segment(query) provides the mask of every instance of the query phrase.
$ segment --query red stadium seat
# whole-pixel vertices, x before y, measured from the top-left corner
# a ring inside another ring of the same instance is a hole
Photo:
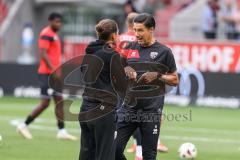
[[[0,26],[7,15],[8,11],[8,7],[7,6],[3,0],[0,0]]]

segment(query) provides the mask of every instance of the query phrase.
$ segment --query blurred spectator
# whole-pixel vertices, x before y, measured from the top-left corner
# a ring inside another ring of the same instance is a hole
[[[172,4],[172,0],[161,0],[162,3],[166,6],[171,5]]]
[[[2,0],[0,0],[0,27],[2,23],[6,16],[8,11],[6,3]]]
[[[236,7],[234,7],[234,8],[231,15],[227,17],[227,16],[222,18],[225,22],[232,23],[234,24],[235,30],[233,37],[233,39],[238,40],[240,39],[240,0],[237,0],[236,3]]]
[[[237,38],[239,41],[240,37],[240,0],[237,0],[236,10],[234,12],[232,17],[232,21],[234,22],[236,26]]]
[[[227,39],[232,40],[238,39],[238,33],[236,29],[236,23],[233,18],[235,15],[237,10],[235,6],[234,0],[225,0],[224,3],[223,7],[221,11],[220,20],[222,20],[225,24],[225,31]]]
[[[137,12],[137,11],[134,5],[132,0],[127,0],[127,1],[124,5],[125,16],[127,17],[127,15],[133,12]]]
[[[183,0],[181,5],[180,10],[185,8],[189,6],[190,5],[196,1],[194,0]]]
[[[148,5],[149,5],[149,1],[152,1],[150,0],[132,0],[133,4],[133,5],[138,13],[142,13],[144,9],[145,6]]]
[[[205,7],[203,11],[203,24],[202,24],[204,36],[207,39],[216,39],[217,37],[218,22],[217,13],[218,12],[220,8],[218,2],[218,0],[208,0]]]

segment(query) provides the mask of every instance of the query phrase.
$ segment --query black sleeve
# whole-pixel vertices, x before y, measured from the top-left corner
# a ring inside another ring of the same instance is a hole
[[[40,39],[52,42],[54,41],[54,37],[46,35],[42,35],[40,38]]]
[[[166,64],[169,69],[168,73],[172,73],[176,71],[177,69],[175,61],[174,56],[171,50],[172,49],[169,49],[165,52],[167,52],[166,60]]]

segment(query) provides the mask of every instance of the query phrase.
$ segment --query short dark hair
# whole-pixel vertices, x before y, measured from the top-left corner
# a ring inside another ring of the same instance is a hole
[[[138,13],[134,12],[132,12],[128,14],[127,19],[127,24],[132,26],[134,22],[134,20],[138,15]]]
[[[63,20],[61,19],[63,18],[61,14],[56,12],[54,12],[50,14],[48,18],[49,22],[50,21],[60,18],[59,19]]]
[[[102,40],[106,41],[106,39],[107,41],[112,33],[117,33],[118,31],[118,27],[117,23],[113,20],[109,19],[104,19],[102,20],[97,24],[95,28],[99,39]]]
[[[143,14],[139,14],[134,20],[134,23],[140,23],[144,24],[144,26],[148,28],[152,28],[152,26],[155,30],[155,27],[156,23],[154,17],[151,15],[147,13],[141,13]]]

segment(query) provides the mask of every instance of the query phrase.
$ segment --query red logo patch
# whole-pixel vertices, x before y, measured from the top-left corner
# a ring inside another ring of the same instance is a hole
[[[139,59],[140,58],[139,54],[139,51],[137,50],[129,50],[127,57],[127,59],[135,58]]]

